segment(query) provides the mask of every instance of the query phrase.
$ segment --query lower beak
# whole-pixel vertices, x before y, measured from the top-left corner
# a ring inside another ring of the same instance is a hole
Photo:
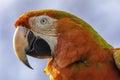
[[[18,26],[15,32],[13,40],[13,44],[14,50],[19,60],[23,62],[26,66],[32,69],[33,69],[30,65],[27,58],[26,54],[32,56],[32,57],[41,58],[47,58],[51,57],[51,50],[49,44],[43,39],[39,36],[35,36],[33,32],[26,28],[21,26]]]

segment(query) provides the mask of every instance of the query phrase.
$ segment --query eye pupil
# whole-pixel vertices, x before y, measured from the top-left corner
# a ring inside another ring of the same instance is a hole
[[[46,18],[42,18],[40,21],[40,23],[44,25],[48,23],[47,19]]]

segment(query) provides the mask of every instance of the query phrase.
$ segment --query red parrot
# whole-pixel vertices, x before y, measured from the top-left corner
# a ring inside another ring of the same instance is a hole
[[[24,64],[30,68],[32,68],[29,63],[26,55],[41,59],[44,58],[48,59],[48,63],[44,71],[44,72],[50,76],[50,80],[120,80],[120,70],[119,72],[120,66],[120,50],[119,48],[115,49],[102,38],[91,26],[80,18],[74,15],[64,11],[56,10],[34,10],[36,11],[31,11],[27,12],[22,15],[16,20],[15,25],[16,30],[14,35],[13,42],[14,50],[17,56]]]

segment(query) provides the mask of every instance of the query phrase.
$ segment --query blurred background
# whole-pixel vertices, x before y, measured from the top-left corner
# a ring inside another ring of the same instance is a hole
[[[30,57],[28,57],[31,65],[34,69],[35,70],[32,70],[28,68],[19,61],[14,53],[13,48],[13,35],[15,30],[14,25],[15,20],[22,14],[27,11],[31,10],[46,9],[57,9],[66,11],[76,15],[84,20],[94,27],[95,30],[106,40],[112,45],[115,47],[120,47],[120,0],[0,0],[0,80],[49,80],[49,77],[43,73],[46,63],[47,65],[47,60],[40,60]]]

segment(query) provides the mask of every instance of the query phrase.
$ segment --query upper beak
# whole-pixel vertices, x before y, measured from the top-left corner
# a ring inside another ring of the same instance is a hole
[[[26,48],[27,50],[28,45],[27,38],[26,38],[28,31],[26,28],[22,27],[17,27],[15,33],[14,34],[13,43],[13,47],[15,52],[17,56],[20,60],[21,61],[27,66],[32,69],[33,69],[30,65],[28,61],[27,57],[25,53],[26,53],[25,50]]]
[[[13,47],[16,54],[19,60],[23,62],[26,66],[32,69],[33,69],[30,65],[27,58],[26,54],[34,57],[41,58],[46,58],[51,57],[51,50],[49,44],[47,44],[47,42],[45,40],[38,36],[35,36],[33,32],[26,28],[21,26],[18,26],[16,29],[15,33],[14,34],[13,43]]]

